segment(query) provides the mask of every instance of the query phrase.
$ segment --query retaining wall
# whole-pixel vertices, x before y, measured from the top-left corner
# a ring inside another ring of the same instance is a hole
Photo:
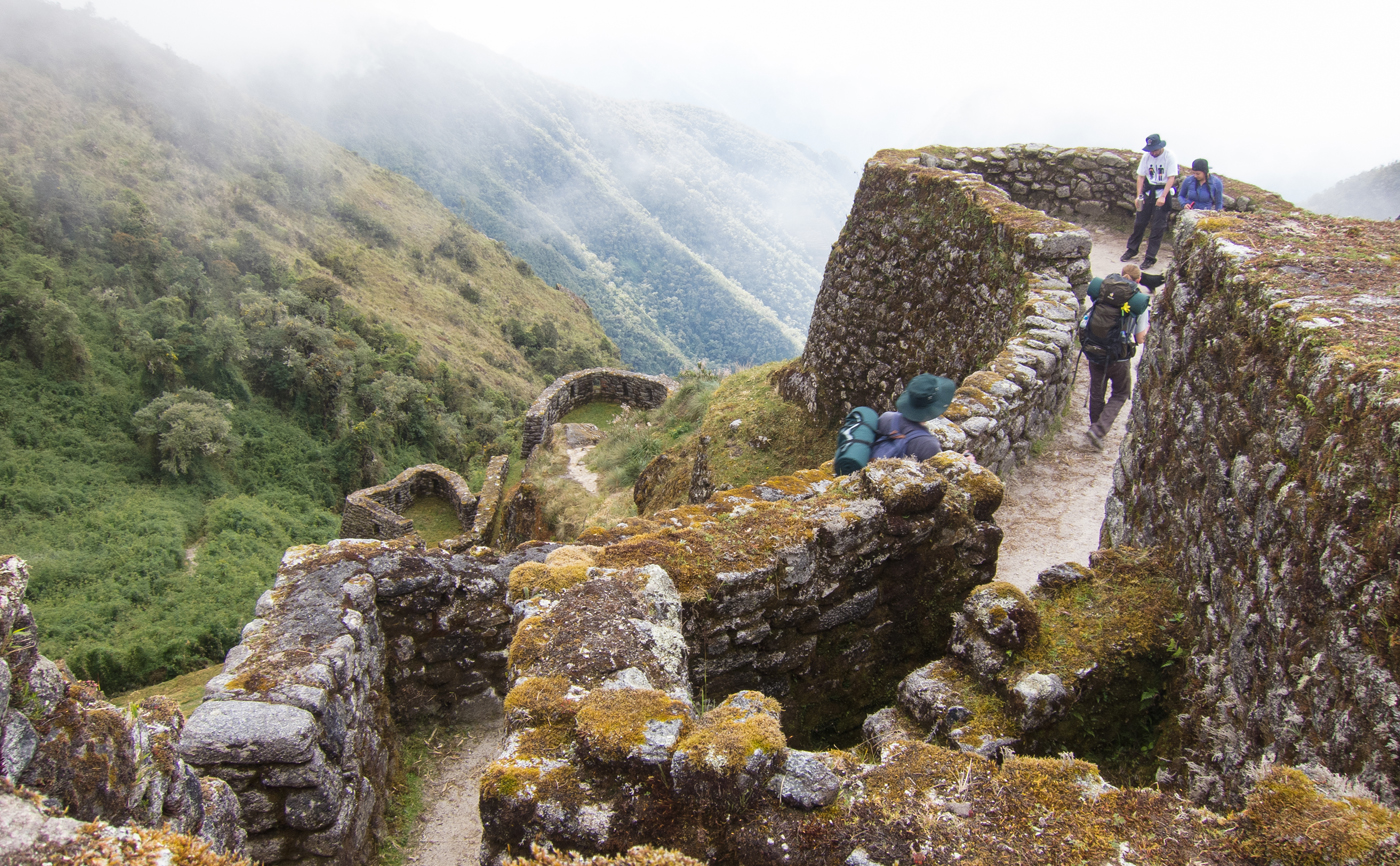
[[[1076,226],[1017,205],[1004,192],[968,174],[908,164],[902,153],[886,151],[869,160],[849,218],[830,256],[802,359],[779,378],[779,391],[822,420],[838,418],[859,404],[887,411],[912,377],[926,371],[962,382],[952,407],[933,429],[951,450],[969,449],[993,471],[1004,472],[1023,459],[1063,406],[1074,370],[1073,331],[1081,294],[1089,279],[1090,235]]]
[[[574,372],[559,378],[544,390],[525,414],[521,451],[522,459],[528,459],[547,434],[551,427],[577,406],[594,401],[618,402],[641,408],[656,408],[679,384],[666,376],[654,376],[607,368],[594,368]]]
[[[1238,805],[1252,765],[1264,761],[1319,765],[1359,781],[1392,804],[1400,797],[1400,684],[1400,380],[1396,379],[1400,302],[1394,297],[1400,253],[1400,225],[1295,215],[1184,217],[1178,233],[1175,275],[1157,296],[1103,532],[1106,542],[1171,549],[1182,584],[1189,589],[1187,620],[1195,635],[1181,717],[1184,756],[1174,770],[1199,801]]]

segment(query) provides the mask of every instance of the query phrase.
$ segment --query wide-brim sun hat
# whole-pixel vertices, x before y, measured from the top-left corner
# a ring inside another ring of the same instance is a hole
[[[1166,145],[1166,141],[1162,139],[1159,134],[1154,133],[1147,136],[1146,143],[1142,150],[1145,152],[1151,152],[1160,149],[1164,149]]]
[[[956,391],[956,383],[949,379],[931,374],[919,374],[911,380],[905,390],[896,401],[896,409],[904,416],[914,422],[924,422],[942,415],[950,405]]]

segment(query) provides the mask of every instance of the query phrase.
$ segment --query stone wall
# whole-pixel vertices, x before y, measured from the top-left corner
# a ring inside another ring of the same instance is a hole
[[[465,534],[474,523],[477,507],[477,497],[472,494],[465,480],[456,473],[438,464],[424,464],[407,469],[385,484],[359,490],[348,495],[342,515],[340,538],[389,539],[401,537],[413,531],[412,521],[402,516],[402,512],[420,496],[437,496],[452,504]]]
[[[427,714],[454,714],[465,701],[491,689],[504,691],[506,648],[511,637],[510,610],[504,604],[507,574],[519,563],[544,557],[550,546],[499,557],[481,547],[468,554],[424,548],[416,538],[385,541],[337,540],[328,545],[291,548],[285,555],[273,588],[259,599],[256,618],[244,628],[242,642],[229,652],[223,671],[206,685],[205,702],[191,715],[179,745],[180,755],[202,775],[229,783],[241,804],[249,855],[262,863],[363,863],[373,853],[374,833],[381,826],[396,722]]]
[[[504,484],[509,472],[509,455],[497,455],[490,460],[486,469],[481,493],[478,497],[474,520],[466,539],[471,545],[494,545],[494,528],[497,522],[498,515],[503,506]]]
[[[899,152],[883,152],[868,163],[849,219],[830,256],[802,358],[778,382],[781,393],[824,421],[839,417],[858,404],[888,410],[911,377],[925,371],[963,382],[946,422],[935,430],[953,450],[971,449],[984,464],[1001,473],[1022,460],[1062,407],[1074,369],[1073,330],[1079,303],[1072,287],[1088,284],[1090,237],[1083,229],[1014,204],[1004,192],[967,174],[908,164]]]
[[[575,407],[593,401],[618,402],[641,408],[653,408],[660,405],[678,386],[677,382],[665,376],[654,376],[607,368],[593,368],[571,373],[559,378],[544,390],[528,410],[525,416],[521,451],[522,459],[528,459],[547,434],[549,430]]]
[[[1063,148],[1045,144],[1013,144],[1002,147],[984,148],[935,147],[923,150],[912,156],[903,151],[889,151],[927,166],[975,174],[1008,193],[1012,200],[1025,206],[1076,221],[1097,220],[1116,217],[1131,220],[1135,212],[1136,170],[1142,151],[1079,147]],[[1254,201],[1247,195],[1237,197],[1225,195],[1226,210],[1248,211],[1254,207]],[[1191,164],[1188,159],[1182,166],[1183,172]]]
[[[173,832],[199,836],[219,852],[242,854],[243,841],[238,804],[227,785],[217,780],[202,781],[176,751],[186,721],[176,702],[163,696],[149,697],[126,710],[107,702],[94,682],[75,681],[65,666],[38,654],[35,622],[23,598],[30,578],[26,564],[15,556],[0,557],[0,707],[0,787],[18,783],[44,795],[49,805],[75,819],[166,828]]]
[[[1117,468],[1103,532],[1107,543],[1167,548],[1188,594],[1187,621],[1195,635],[1182,717],[1183,759],[1177,769],[1198,801],[1235,805],[1240,801],[1249,766],[1263,760],[1324,767],[1365,784],[1389,803],[1400,801],[1400,684],[1400,394],[1396,372],[1400,303],[1394,298],[1400,249],[1400,225],[1311,217],[1186,215],[1178,232],[1176,272],[1154,303],[1153,327],[1142,357],[1129,428]]]

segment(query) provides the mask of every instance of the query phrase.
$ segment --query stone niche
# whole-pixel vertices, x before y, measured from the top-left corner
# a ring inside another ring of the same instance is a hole
[[[1311,216],[1187,215],[1178,230],[1175,274],[1158,295],[1103,531],[1105,543],[1176,550],[1175,568],[1188,599],[1187,622],[1195,636],[1182,710],[1183,754],[1176,771],[1198,801],[1236,807],[1249,780],[1248,768],[1262,761],[1322,766],[1367,787],[1389,805],[1400,801],[1400,508],[1400,400],[1395,334],[1400,333],[1400,309],[1395,298],[1400,224]]]
[[[654,376],[609,368],[594,368],[566,374],[545,389],[527,411],[524,422],[521,453],[523,459],[527,459],[542,442],[554,424],[576,407],[594,401],[616,402],[647,409],[659,406],[680,384],[667,376]]]
[[[805,406],[812,415],[827,422],[862,404],[888,411],[911,377],[926,371],[961,382],[952,407],[930,427],[950,450],[971,450],[982,464],[1003,473],[1025,459],[1033,442],[1049,429],[1068,395],[1075,364],[1074,327],[1083,290],[1090,277],[1090,237],[1084,229],[1015,204],[1004,192],[972,175],[911,164],[896,152],[883,152],[868,162],[848,220],[829,258],[802,358],[777,376],[783,397]]]

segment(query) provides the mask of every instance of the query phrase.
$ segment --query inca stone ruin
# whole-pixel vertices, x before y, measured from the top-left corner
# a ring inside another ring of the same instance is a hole
[[[849,220],[830,258],[806,353],[787,370],[780,389],[818,420],[893,400],[913,374],[932,368],[962,383],[939,432],[948,450],[923,464],[882,460],[839,480],[825,466],[714,493],[704,501],[585,532],[576,543],[490,548],[504,467],[481,495],[452,487],[465,536],[431,549],[395,521],[394,492],[414,490],[406,476],[367,496],[363,514],[346,509],[346,538],[287,551],[275,581],[191,717],[153,698],[128,717],[37,653],[23,600],[25,567],[12,557],[3,566],[4,775],[62,801],[73,817],[172,827],[268,863],[366,863],[375,851],[399,727],[417,716],[444,716],[489,689],[504,699],[508,741],[481,781],[482,863],[529,853],[530,843],[607,854],[650,843],[711,863],[1078,862],[1165,863],[1400,862],[1400,684],[1400,515],[1400,408],[1394,358],[1375,337],[1396,332],[1393,268],[1400,231],[1387,224],[1263,212],[1188,216],[1176,230],[1178,266],[1159,295],[1097,553],[1045,571],[1030,595],[996,580],[1002,482],[1061,411],[1076,359],[1073,327],[1088,277],[1089,235],[1059,217],[1100,216],[1120,203],[1115,152],[1020,147],[943,156],[888,150],[869,162]],[[663,381],[628,400],[664,400]],[[1114,763],[1124,743],[1148,756]]]

